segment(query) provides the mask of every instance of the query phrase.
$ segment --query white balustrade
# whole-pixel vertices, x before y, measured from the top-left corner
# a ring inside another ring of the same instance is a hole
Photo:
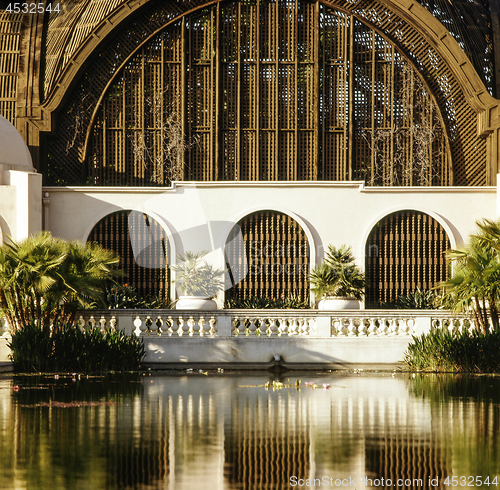
[[[279,338],[328,336],[328,323],[330,326],[330,337],[361,338],[407,337],[442,328],[450,332],[474,331],[475,323],[471,317],[455,316],[447,312],[428,312],[396,310],[368,310],[331,312],[314,310],[226,310],[205,311],[185,310],[89,310],[78,313],[75,323],[82,329],[91,329],[98,328],[102,331],[124,330],[128,333],[144,336],[155,336],[181,338],[190,337],[210,338],[219,336],[219,322],[223,320],[223,336],[246,338]],[[317,334],[318,319],[322,321],[326,328],[322,327]]]
[[[260,315],[234,315],[232,318],[232,336],[258,337],[265,338],[291,336],[310,336],[314,334],[316,325],[315,318],[309,318],[301,316],[294,316],[280,317],[262,314]]]

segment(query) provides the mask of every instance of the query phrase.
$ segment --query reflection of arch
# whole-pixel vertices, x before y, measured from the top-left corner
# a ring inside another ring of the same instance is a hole
[[[414,210],[401,210],[389,214],[379,221],[372,229],[366,242],[365,253],[365,269],[367,281],[366,294],[366,301],[368,306],[375,306],[380,302],[391,302],[401,295],[406,295],[417,290],[429,290],[439,282],[446,279],[447,269],[444,251],[450,248],[450,241],[445,229],[438,220],[426,213]]]
[[[122,210],[107,215],[94,226],[88,237],[88,241],[96,242],[105,248],[113,250],[121,256],[121,266],[127,275],[118,281],[122,284],[127,284],[135,288],[141,297],[151,296],[165,299],[169,297],[169,286],[170,278],[168,265],[169,255],[169,241],[166,233],[158,222],[146,214],[139,211]]]
[[[251,213],[241,219],[228,236],[225,248],[225,258],[230,271],[229,275],[231,283],[226,293],[226,299],[239,298],[261,297],[274,299],[296,297],[304,301],[309,301],[309,291],[307,277],[310,265],[310,249],[307,235],[298,222],[288,215],[282,212],[270,210],[263,210]],[[235,239],[241,229],[243,241]]]

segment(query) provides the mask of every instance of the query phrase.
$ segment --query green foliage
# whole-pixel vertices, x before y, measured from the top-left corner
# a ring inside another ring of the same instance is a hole
[[[126,285],[116,285],[106,289],[105,300],[106,307],[109,309],[172,309],[176,303],[168,299],[163,299],[158,296],[153,298],[148,297],[144,298],[139,297],[137,291],[133,287]]]
[[[356,264],[351,248],[344,245],[339,248],[329,245],[324,261],[310,272],[309,279],[312,292],[318,297],[350,297],[361,300],[363,296],[365,284],[365,279],[364,275]]]
[[[410,370],[442,372],[462,372],[477,373],[500,372],[500,358],[497,354],[500,350],[500,331],[485,334],[475,331],[471,335],[468,331],[451,333],[440,328],[433,332],[417,337],[413,337],[413,341],[408,347],[404,360]]]
[[[476,223],[480,230],[478,234],[471,236],[467,244],[455,250],[450,250],[445,253],[454,265],[453,274],[451,278],[438,286],[444,288],[445,293],[444,300],[451,305],[451,309],[456,312],[473,313],[478,329],[485,333],[492,329],[499,330],[499,316],[498,307],[500,300],[500,222],[485,221]]]
[[[407,295],[399,295],[396,300],[386,303],[382,303],[379,307],[389,309],[416,309],[429,310],[442,308],[440,295],[434,291],[423,291],[418,288]]]
[[[311,308],[309,304],[295,297],[280,299],[274,299],[255,297],[250,298],[238,299],[227,299],[223,308],[230,309],[304,309]]]
[[[202,261],[203,257],[207,255],[206,251],[195,253],[187,251],[184,255],[178,255],[177,258],[181,263],[170,268],[178,274],[174,282],[179,283],[179,288],[188,296],[198,296],[206,298],[213,298],[222,290],[223,286],[222,280],[224,272],[222,269],[217,269],[205,261]]]
[[[83,245],[78,242],[68,242],[53,237],[46,231],[25,240],[21,243],[4,243],[0,248],[0,310],[4,315],[12,331],[27,327],[33,318],[42,328],[74,322],[75,313],[96,303],[101,303],[105,286],[118,272],[119,257],[113,252],[104,249],[96,244],[90,243]]]
[[[35,321],[31,321],[25,328],[17,331],[12,335],[12,339],[8,345],[11,350],[11,358],[16,372],[85,372],[137,370],[145,354],[144,345],[142,339],[132,336],[125,335],[122,331],[108,332],[103,332],[97,329],[83,331],[68,324],[53,330],[39,328]]]

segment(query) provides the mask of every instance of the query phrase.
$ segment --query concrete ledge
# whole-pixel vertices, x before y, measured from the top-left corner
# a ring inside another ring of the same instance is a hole
[[[143,337],[146,351],[145,363],[152,365],[161,364],[165,367],[170,366],[210,365],[223,368],[227,366],[236,367],[241,366],[271,368],[277,363],[289,368],[311,365],[335,369],[350,365],[363,366],[396,366],[401,365],[411,337],[361,338],[357,337],[349,338],[248,338],[244,337],[220,338],[203,338]]]

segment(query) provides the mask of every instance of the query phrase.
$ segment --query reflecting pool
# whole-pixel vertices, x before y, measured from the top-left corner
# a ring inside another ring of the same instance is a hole
[[[154,373],[143,375],[88,377],[75,375],[29,376],[1,375],[0,380],[0,489],[194,489],[369,488],[421,488],[486,487],[500,490],[500,377],[349,372],[272,374],[266,373],[231,374],[226,372],[201,373],[196,371],[167,376]]]

